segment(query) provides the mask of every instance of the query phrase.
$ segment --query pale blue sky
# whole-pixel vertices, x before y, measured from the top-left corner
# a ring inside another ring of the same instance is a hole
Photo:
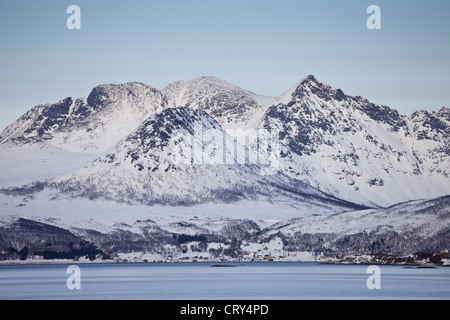
[[[406,115],[420,108],[437,111],[442,106],[450,107],[450,0],[415,1],[399,0],[317,0],[313,1],[287,0],[270,1],[266,0],[160,0],[156,1],[134,0],[127,1],[101,0],[2,0],[0,7],[0,37],[1,41],[0,62],[0,130],[36,104],[55,102],[66,97],[86,97],[97,84],[140,81],[159,89],[174,81],[209,75],[217,77],[257,93],[278,96],[308,74],[313,74],[321,81],[342,89],[346,94],[360,95],[376,103],[386,104]],[[367,30],[367,7],[372,4],[380,5],[382,16],[382,30]],[[81,9],[81,30],[67,30],[67,6],[77,4]]]

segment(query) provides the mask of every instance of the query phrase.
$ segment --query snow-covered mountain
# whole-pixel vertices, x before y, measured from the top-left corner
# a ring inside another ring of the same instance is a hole
[[[276,156],[281,172],[335,197],[370,206],[387,206],[405,201],[443,196],[449,193],[450,165],[450,112],[447,107],[432,113],[420,110],[409,116],[403,116],[390,107],[374,104],[361,97],[345,95],[342,91],[320,82],[312,76],[308,76],[279,97],[272,98],[258,95],[213,77],[205,77],[172,83],[160,91],[144,84],[135,82],[117,85],[101,85],[93,89],[86,100],[67,98],[56,103],[36,106],[4,130],[0,136],[0,147],[4,156],[0,169],[4,174],[0,181],[3,186],[17,186],[37,179],[54,178],[66,174],[70,174],[103,156],[118,144],[132,135],[148,118],[159,114],[168,108],[186,107],[191,110],[205,112],[217,122],[221,129],[235,129],[245,136],[249,130],[266,130],[281,143],[272,149],[280,149]],[[167,181],[162,177],[161,189]],[[230,171],[225,169],[224,177]],[[147,154],[154,151],[146,149]]]
[[[125,138],[134,130],[149,116],[163,110],[168,104],[167,100],[160,91],[142,83],[133,82],[128,84],[110,85],[101,85],[94,88],[86,99],[77,99],[67,98],[54,104],[40,105],[33,108],[8,127],[0,135],[0,145],[21,145],[43,142],[49,145],[76,152],[83,153],[93,152],[99,154],[108,150],[121,140]]]
[[[172,83],[161,91],[141,83],[97,86],[86,99],[66,98],[54,104],[36,106],[0,133],[0,190],[1,208],[0,231],[4,236],[0,249],[13,246],[14,230],[22,230],[35,239],[43,229],[61,236],[55,250],[67,239],[84,239],[112,252],[119,250],[149,250],[156,244],[162,253],[166,244],[174,245],[178,250],[181,243],[173,239],[181,235],[202,236],[202,250],[218,249],[214,246],[228,244],[230,256],[241,254],[245,246],[255,248],[263,243],[282,242],[285,252],[306,249],[333,254],[359,252],[355,246],[366,252],[372,242],[382,250],[394,252],[420,247],[406,245],[412,234],[421,231],[413,240],[442,251],[448,236],[448,196],[450,192],[450,111],[447,107],[432,113],[420,110],[407,117],[386,106],[374,104],[359,96],[350,96],[309,76],[278,97],[258,95],[213,77],[206,77]],[[395,242],[391,248],[384,245],[387,238]],[[16,246],[29,243],[25,236]],[[212,247],[204,246],[204,238]]]
[[[410,116],[401,116],[397,111],[386,106],[374,104],[361,97],[344,95],[343,91],[321,83],[312,76],[308,76],[278,99],[285,102],[269,107],[259,126],[267,130],[279,132],[281,143],[284,147],[280,156],[284,172],[323,191],[354,202],[387,206],[414,199],[444,196],[450,192],[450,140],[449,109],[445,108],[431,114],[420,110]]]
[[[163,110],[167,105],[167,100],[160,91],[141,83],[133,82],[128,84],[110,85],[101,85],[94,88],[86,99],[82,98],[74,100],[70,97],[53,104],[39,105],[33,108],[4,130],[0,135],[0,148],[2,156],[0,163],[0,187],[17,186],[70,173],[88,164],[107,151],[141,125],[147,117]]]

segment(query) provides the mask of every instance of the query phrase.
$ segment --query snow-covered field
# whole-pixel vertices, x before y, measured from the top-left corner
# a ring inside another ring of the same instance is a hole
[[[93,201],[86,199],[73,199],[66,197],[59,197],[54,199],[55,193],[49,190],[35,194],[32,198],[0,195],[1,214],[0,221],[10,220],[10,216],[26,218],[68,228],[80,228],[91,229],[103,232],[110,232],[116,224],[123,224],[131,227],[138,220],[152,220],[160,226],[168,226],[176,222],[188,221],[200,227],[208,222],[210,229],[212,221],[243,220],[252,220],[262,229],[286,220],[310,217],[311,213],[306,207],[304,211],[282,203],[271,203],[252,201],[243,201],[238,203],[222,204],[205,204],[185,207],[132,205],[122,204],[110,201],[99,200]],[[315,215],[329,215],[335,213],[326,209],[322,212],[314,211]],[[139,232],[138,226],[134,231]]]

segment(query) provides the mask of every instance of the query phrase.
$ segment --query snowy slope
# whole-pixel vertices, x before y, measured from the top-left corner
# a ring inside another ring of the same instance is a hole
[[[275,224],[267,229],[266,236],[273,232],[281,232],[286,235],[294,235],[295,233],[314,234],[325,234],[348,235],[363,232],[367,233],[374,232],[379,233],[393,231],[400,233],[404,232],[419,237],[431,237],[450,226],[449,204],[450,196],[440,198],[427,200],[419,200],[403,203],[384,209],[372,209],[356,211],[343,212],[328,216],[311,216],[292,219],[287,224],[284,220],[284,224],[281,228],[279,223]]]
[[[412,253],[417,251],[434,252],[446,252],[449,247],[450,225],[450,196],[434,199],[413,201],[396,205],[385,209],[375,209],[340,213],[330,216],[315,216],[303,217],[277,223],[261,231],[259,235],[250,241],[255,242],[267,242],[276,237],[281,237],[284,243],[288,244],[289,250],[296,251],[302,251],[306,248],[314,252],[331,252],[349,254],[383,253],[396,254]]]
[[[1,156],[0,165],[0,188],[15,187],[20,187],[38,181],[56,178],[63,175],[72,173],[87,165],[93,161],[98,157],[98,153],[74,152],[43,143],[36,143],[17,146],[0,146],[0,152]]]

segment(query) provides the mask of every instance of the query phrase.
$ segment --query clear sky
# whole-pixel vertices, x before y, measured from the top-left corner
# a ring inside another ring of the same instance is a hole
[[[316,0],[312,1],[290,0],[130,0],[126,1],[110,0],[2,0],[0,4],[0,130],[37,104],[56,102],[66,97],[87,97],[93,87],[100,84],[140,81],[159,89],[174,81],[195,78],[205,75],[214,76],[257,93],[273,96],[279,95],[309,74],[315,75],[318,80],[342,89],[347,94],[360,95],[376,103],[386,104],[404,114],[409,114],[418,109],[437,111],[443,106],[450,107],[450,0],[415,1],[411,0]],[[81,8],[81,30],[70,30],[66,27],[67,7],[74,4]],[[377,4],[381,9],[381,30],[369,30],[366,26],[368,5]]]

